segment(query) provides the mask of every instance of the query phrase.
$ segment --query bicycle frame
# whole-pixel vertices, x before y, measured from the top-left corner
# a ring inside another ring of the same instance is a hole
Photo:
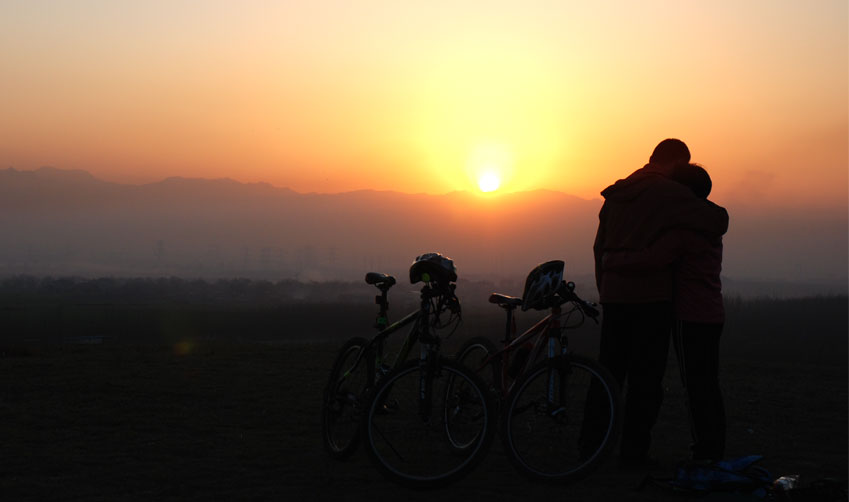
[[[543,350],[547,348],[546,357],[550,359],[568,352],[568,345],[564,343],[560,333],[561,306],[557,305],[550,308],[551,312],[517,337],[511,339],[510,335],[515,331],[515,326],[512,309],[508,311],[508,317],[505,338],[503,347],[487,357],[476,370],[478,371],[490,365],[497,359],[499,363],[496,381],[499,393],[502,398],[508,395],[518,379],[540,356]],[[511,362],[508,356],[527,343],[531,344],[530,352],[520,368],[516,378],[511,378],[509,373]],[[557,343],[561,343],[561,349],[557,350]],[[540,342],[547,338],[547,345]]]
[[[374,359],[375,367],[368,368],[368,387],[375,385],[375,378],[377,370],[381,371],[381,376],[398,367],[408,358],[416,342],[422,341],[421,361],[425,362],[433,358],[426,356],[434,350],[434,345],[438,346],[439,340],[430,336],[429,327],[429,317],[431,309],[431,299],[441,293],[437,291],[434,295],[434,290],[427,286],[422,291],[421,304],[419,309],[410,313],[401,319],[381,329],[360,353],[351,368],[340,377],[340,381],[345,379],[357,369],[367,354],[375,353]],[[385,341],[390,335],[411,323],[413,324],[392,364],[385,364],[383,350]],[[378,302],[381,306],[376,326],[384,326],[387,322],[387,305],[384,293]],[[366,358],[370,362],[372,358]]]
[[[400,365],[402,361],[406,360],[418,338],[419,330],[416,323],[408,333],[398,354],[391,366],[384,368],[384,358],[383,349],[386,338],[403,327],[418,320],[422,313],[420,309],[410,314],[381,330],[358,355],[353,365],[341,376],[340,380],[346,379],[351,373],[355,371],[369,352],[374,350],[375,354],[374,362],[376,367],[368,368],[368,385],[372,386],[374,383],[375,372],[377,368],[381,368],[381,372],[385,373],[394,368]]]
[[[443,279],[442,275],[435,273],[439,280],[431,280],[431,274],[425,265],[420,278],[414,282],[421,282],[421,302],[419,308],[390,324],[388,313],[389,307],[388,292],[397,281],[393,276],[376,272],[367,272],[364,281],[380,290],[374,301],[380,307],[373,325],[377,333],[371,337],[355,336],[346,341],[336,358],[324,394],[324,404],[322,410],[322,429],[324,445],[330,454],[339,459],[347,458],[357,448],[359,427],[353,424],[360,422],[364,406],[374,406],[368,397],[385,382],[387,377],[405,370],[406,366],[415,365],[419,379],[419,415],[429,417],[433,403],[432,381],[435,375],[440,375],[443,366],[439,359],[440,330],[460,321],[460,304],[455,294],[456,285]],[[387,339],[402,329],[408,330],[407,335],[388,345]],[[415,344],[420,343],[421,351],[419,358],[412,354]],[[378,402],[376,406],[389,408],[398,404]],[[450,312],[446,319],[439,319],[443,312]]]

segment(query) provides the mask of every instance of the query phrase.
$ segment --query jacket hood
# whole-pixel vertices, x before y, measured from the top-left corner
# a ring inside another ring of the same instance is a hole
[[[644,167],[636,171],[624,179],[620,179],[602,191],[601,195],[607,200],[627,201],[636,198],[652,184],[645,181],[657,179],[657,177],[665,177],[657,166],[648,163]]]

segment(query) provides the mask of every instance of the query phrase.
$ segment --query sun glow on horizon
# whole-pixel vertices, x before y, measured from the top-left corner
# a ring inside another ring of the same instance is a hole
[[[495,172],[491,171],[487,171],[480,176],[478,180],[478,186],[482,192],[492,192],[498,189],[500,185],[501,181],[499,177]]]
[[[505,182],[509,181],[513,163],[513,153],[505,144],[499,143],[487,142],[478,144],[471,152],[468,158],[466,167],[469,178],[478,188],[482,193],[490,193],[503,188]]]
[[[88,171],[100,179],[123,183],[150,183],[174,176],[264,182],[303,193],[338,193],[363,189],[435,194],[464,191],[495,200],[499,194],[548,189],[596,200],[604,187],[642,166],[659,140],[675,136],[689,144],[694,160],[708,167],[718,197],[750,201],[754,189],[764,205],[847,205],[848,80],[847,1],[807,2],[681,2],[671,9],[668,2],[550,2],[544,6],[522,2],[405,2],[372,0],[365,9],[360,2],[212,2],[201,10],[192,2],[0,2],[0,42],[9,49],[0,58],[0,110],[17,119],[0,121],[0,164],[28,169],[46,165]],[[480,183],[489,171],[497,178],[496,188],[487,193]],[[679,79],[656,78],[674,64]],[[796,165],[817,165],[815,176]],[[669,29],[645,31],[654,22]],[[770,17],[764,21],[764,4],[769,4]],[[633,85],[619,85],[624,75]]]

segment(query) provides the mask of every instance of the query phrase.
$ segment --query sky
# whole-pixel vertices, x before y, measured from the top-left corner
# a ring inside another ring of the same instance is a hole
[[[401,2],[393,0],[283,2],[3,0],[0,5],[0,167],[84,169],[105,180],[129,183],[151,182],[175,176],[261,181],[303,192],[333,193],[363,189],[439,194],[457,190],[478,190],[478,180],[489,171],[498,179],[500,192],[546,188],[587,198],[646,163],[654,144],[667,137],[681,138],[714,178],[714,201],[768,206],[846,208],[849,183],[849,18],[846,1],[723,0],[710,2],[648,1]]]

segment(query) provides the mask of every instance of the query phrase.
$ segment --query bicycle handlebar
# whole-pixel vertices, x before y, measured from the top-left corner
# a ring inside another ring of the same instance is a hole
[[[582,299],[574,292],[575,285],[572,281],[568,282],[563,281],[558,289],[556,293],[561,299],[560,304],[565,303],[570,301],[580,308],[584,314],[596,320],[599,316],[600,312],[593,303]]]
[[[459,300],[455,293],[456,285],[451,283],[445,284],[431,283],[422,288],[422,292],[423,298],[429,299],[434,298],[439,298],[438,309],[448,308],[452,313],[459,314],[461,309]]]

